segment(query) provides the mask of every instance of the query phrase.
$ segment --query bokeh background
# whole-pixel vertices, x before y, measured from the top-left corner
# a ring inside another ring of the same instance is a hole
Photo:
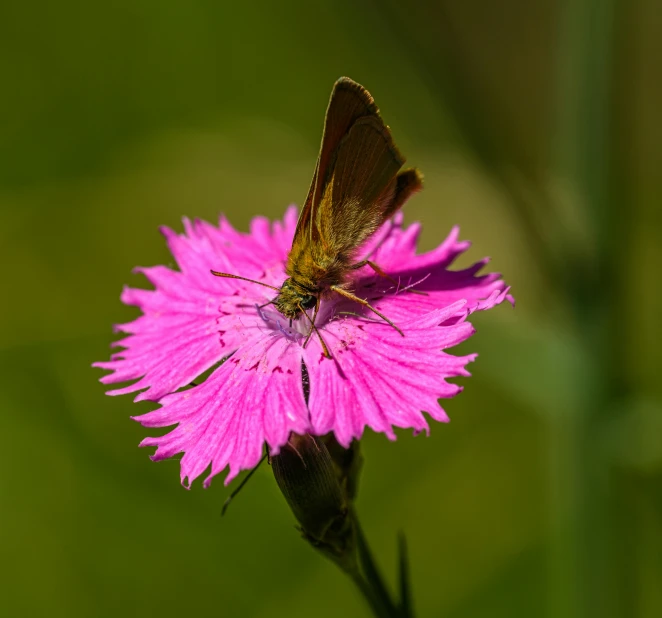
[[[147,432],[128,417],[152,406],[106,396],[91,362],[108,358],[112,325],[137,315],[117,300],[123,284],[144,285],[131,267],[172,262],[156,226],[180,228],[182,215],[215,221],[220,211],[242,230],[257,213],[278,218],[289,203],[303,200],[312,174],[330,87],[339,75],[349,75],[371,90],[407,159],[425,173],[426,189],[406,206],[406,219],[423,221],[422,249],[436,246],[454,223],[475,243],[464,263],[487,255],[512,285],[518,304],[475,316],[478,333],[458,351],[481,353],[463,394],[445,405],[453,422],[435,426],[429,439],[403,432],[396,444],[369,433],[363,442],[366,461],[358,508],[380,563],[394,583],[397,531],[404,530],[409,540],[416,607],[420,617],[653,617],[662,615],[662,291],[662,151],[662,12],[657,0],[465,0],[388,0],[282,1],[140,0],[103,2],[5,2],[0,9],[0,257],[0,402],[3,462],[0,477],[1,614],[8,617],[227,616],[366,616],[362,599],[340,573],[299,539],[292,516],[265,466],[222,520],[219,511],[228,491],[218,478],[209,490],[179,486],[177,461],[154,464],[137,444]]]

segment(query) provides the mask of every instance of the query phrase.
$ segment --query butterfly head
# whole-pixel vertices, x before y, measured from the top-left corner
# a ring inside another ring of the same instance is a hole
[[[310,290],[300,285],[293,278],[289,278],[284,281],[276,298],[273,303],[281,314],[290,319],[297,319],[303,310],[314,308],[317,302],[317,295]]]

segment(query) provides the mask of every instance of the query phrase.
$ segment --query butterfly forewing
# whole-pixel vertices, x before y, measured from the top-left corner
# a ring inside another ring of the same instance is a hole
[[[371,234],[383,221],[383,214],[393,201],[397,184],[396,176],[405,160],[394,146],[389,130],[378,116],[366,116],[357,120],[342,139],[329,168],[330,175],[317,211],[317,226],[321,232],[322,241],[329,251],[342,257],[351,252]]]
[[[316,216],[316,211],[329,176],[329,165],[341,141],[351,126],[361,117],[379,114],[371,94],[361,85],[346,77],[342,77],[334,84],[325,118],[324,129],[320,151],[310,188],[299,218],[295,233],[293,245],[299,242],[309,243],[319,239],[319,229],[315,228]]]

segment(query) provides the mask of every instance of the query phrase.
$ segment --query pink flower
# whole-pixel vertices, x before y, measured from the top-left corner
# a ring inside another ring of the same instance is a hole
[[[412,428],[416,433],[429,430],[423,411],[439,422],[449,421],[437,399],[453,397],[462,390],[446,378],[470,375],[465,367],[477,355],[453,356],[444,351],[470,337],[475,330],[467,320],[472,311],[489,309],[511,297],[499,274],[478,275],[487,259],[463,270],[448,270],[455,258],[469,248],[469,242],[459,242],[456,227],[436,250],[417,256],[418,224],[403,228],[401,213],[381,228],[361,250],[358,259],[368,256],[398,283],[376,275],[368,266],[356,271],[352,290],[386,315],[404,332],[404,337],[368,310],[336,294],[322,301],[317,324],[333,358],[327,359],[315,334],[303,348],[310,324],[303,316],[292,324],[270,305],[258,308],[275,296],[272,290],[250,282],[213,276],[209,269],[238,274],[279,287],[286,277],[284,268],[297,220],[296,208],[289,207],[281,224],[259,217],[252,221],[249,235],[235,231],[223,217],[217,228],[203,221],[184,221],[185,234],[179,235],[166,227],[162,230],[180,271],[161,266],[137,269],[156,287],[152,290],[125,288],[120,300],[140,308],[144,315],[115,329],[128,335],[113,345],[125,348],[93,366],[113,371],[100,379],[104,384],[130,381],[134,383],[108,392],[112,395],[141,391],[134,400],[158,401],[160,408],[136,418],[146,427],[176,426],[163,436],[144,439],[140,446],[156,446],[154,461],[181,454],[181,480],[187,487],[212,464],[204,485],[229,465],[226,485],[242,470],[256,466],[266,441],[273,455],[286,443],[290,432],[321,434],[332,432],[343,446],[361,437],[366,426],[395,440],[394,427]],[[221,362],[200,385],[187,388],[197,377]],[[302,362],[309,377],[309,393],[306,401],[302,379]]]

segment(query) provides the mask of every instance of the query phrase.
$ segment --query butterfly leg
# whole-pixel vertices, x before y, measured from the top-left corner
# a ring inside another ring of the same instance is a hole
[[[383,314],[369,304],[367,300],[361,298],[339,286],[330,286],[330,289],[353,301],[365,306],[385,321],[404,337],[404,333],[389,319]]]
[[[326,358],[332,358],[330,353],[320,333],[315,324],[315,318],[316,318],[319,305],[319,297],[317,300],[314,316],[312,319],[308,315],[304,309],[301,305],[297,305],[301,311],[307,318],[311,325],[311,329],[303,345],[304,348],[307,343],[313,331],[317,334],[323,349],[323,353]]]
[[[316,302],[315,309],[312,320],[311,328],[310,328],[303,345],[304,349],[305,348],[311,336],[314,331],[314,327],[316,320],[319,308],[320,303],[320,299],[321,298],[317,297]]]
[[[362,267],[367,265],[371,267],[376,274],[391,281],[393,283],[397,285],[398,282],[392,277],[386,273],[375,263],[370,260],[366,259],[358,262],[350,267],[351,270],[356,270]]]

